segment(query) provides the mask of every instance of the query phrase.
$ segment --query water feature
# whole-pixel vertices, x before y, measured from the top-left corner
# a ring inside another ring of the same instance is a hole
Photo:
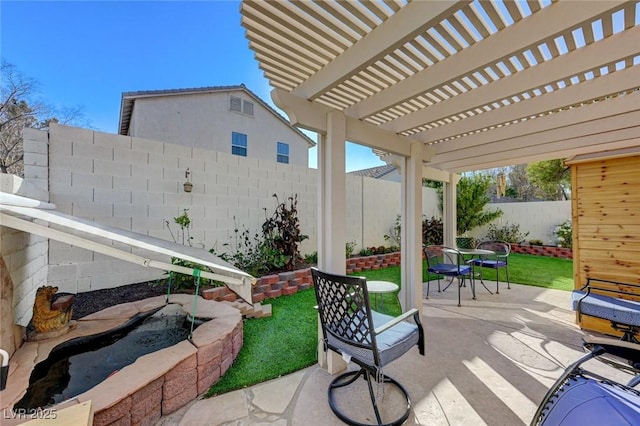
[[[33,410],[55,404],[76,396],[90,389],[125,366],[133,363],[138,357],[173,345],[187,338],[191,326],[181,306],[176,304],[170,304],[161,308],[136,316],[118,328],[94,335],[71,340],[57,346],[52,350],[48,358],[35,366],[29,381],[29,387],[23,398],[14,405],[14,409]]]

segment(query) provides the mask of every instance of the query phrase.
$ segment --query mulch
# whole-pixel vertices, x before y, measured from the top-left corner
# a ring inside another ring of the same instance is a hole
[[[135,301],[166,294],[167,292],[167,284],[159,282],[144,282],[111,288],[79,293],[75,295],[72,319],[78,319],[111,306]]]

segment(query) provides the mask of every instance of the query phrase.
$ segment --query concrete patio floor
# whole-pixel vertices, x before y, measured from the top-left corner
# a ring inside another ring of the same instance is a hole
[[[423,322],[426,338],[426,356],[420,356],[416,348],[386,367],[385,373],[402,383],[409,392],[413,405],[412,413],[406,424],[435,425],[517,425],[529,423],[546,391],[565,368],[582,354],[581,337],[585,334],[574,324],[574,314],[570,309],[570,292],[513,284],[511,290],[502,287],[500,294],[490,294],[481,287],[477,288],[478,300],[472,300],[469,288],[462,288],[462,307],[458,307],[455,287],[439,294],[431,287],[430,299],[424,300]],[[207,399],[196,400],[173,414],[159,419],[158,426],[179,425],[342,425],[331,411],[327,402],[327,389],[332,377],[324,370],[315,365],[293,374],[248,388]],[[349,395],[349,409],[372,416],[371,404],[365,399],[361,400],[355,395]],[[487,282],[489,289],[495,288],[495,283]]]

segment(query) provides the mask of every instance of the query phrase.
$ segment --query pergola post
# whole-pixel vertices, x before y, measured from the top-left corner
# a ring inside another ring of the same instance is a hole
[[[319,197],[318,228],[318,264],[320,269],[326,272],[341,274],[346,274],[346,189],[345,156],[346,124],[344,114],[337,111],[332,111],[327,114],[327,135],[321,135],[318,148]]]
[[[346,121],[343,113],[336,111],[330,111],[326,117],[326,134],[320,134],[318,144],[318,173],[319,177],[318,206],[318,266],[320,270],[337,274],[346,274],[346,195],[345,151],[346,131]],[[320,344],[318,350],[318,361],[321,366],[326,367],[329,373],[336,374],[346,369],[346,363],[339,355],[332,351],[326,352]],[[319,324],[319,341],[322,342],[322,332]]]
[[[420,142],[411,143],[410,157],[404,158],[401,189],[402,216],[401,237],[401,278],[402,286],[399,294],[399,298],[403,311],[413,308],[421,309],[422,291],[422,173],[422,160],[424,156],[424,145]]]
[[[459,179],[459,174],[451,173],[449,178],[449,182],[442,184],[444,185],[443,192],[443,219],[444,245],[446,246],[455,248],[456,244],[457,228],[456,230],[457,216],[457,200],[456,202],[457,194],[457,183]]]

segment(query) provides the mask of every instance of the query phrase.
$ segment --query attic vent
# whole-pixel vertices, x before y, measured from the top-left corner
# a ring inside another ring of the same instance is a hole
[[[251,102],[244,100],[243,101],[243,113],[252,116],[254,115],[254,104]]]
[[[252,117],[254,116],[254,103],[243,99],[239,97],[230,95],[230,102],[229,109],[232,111],[245,114]]]
[[[231,111],[242,112],[242,99],[238,97],[232,96],[230,96],[230,109]]]

